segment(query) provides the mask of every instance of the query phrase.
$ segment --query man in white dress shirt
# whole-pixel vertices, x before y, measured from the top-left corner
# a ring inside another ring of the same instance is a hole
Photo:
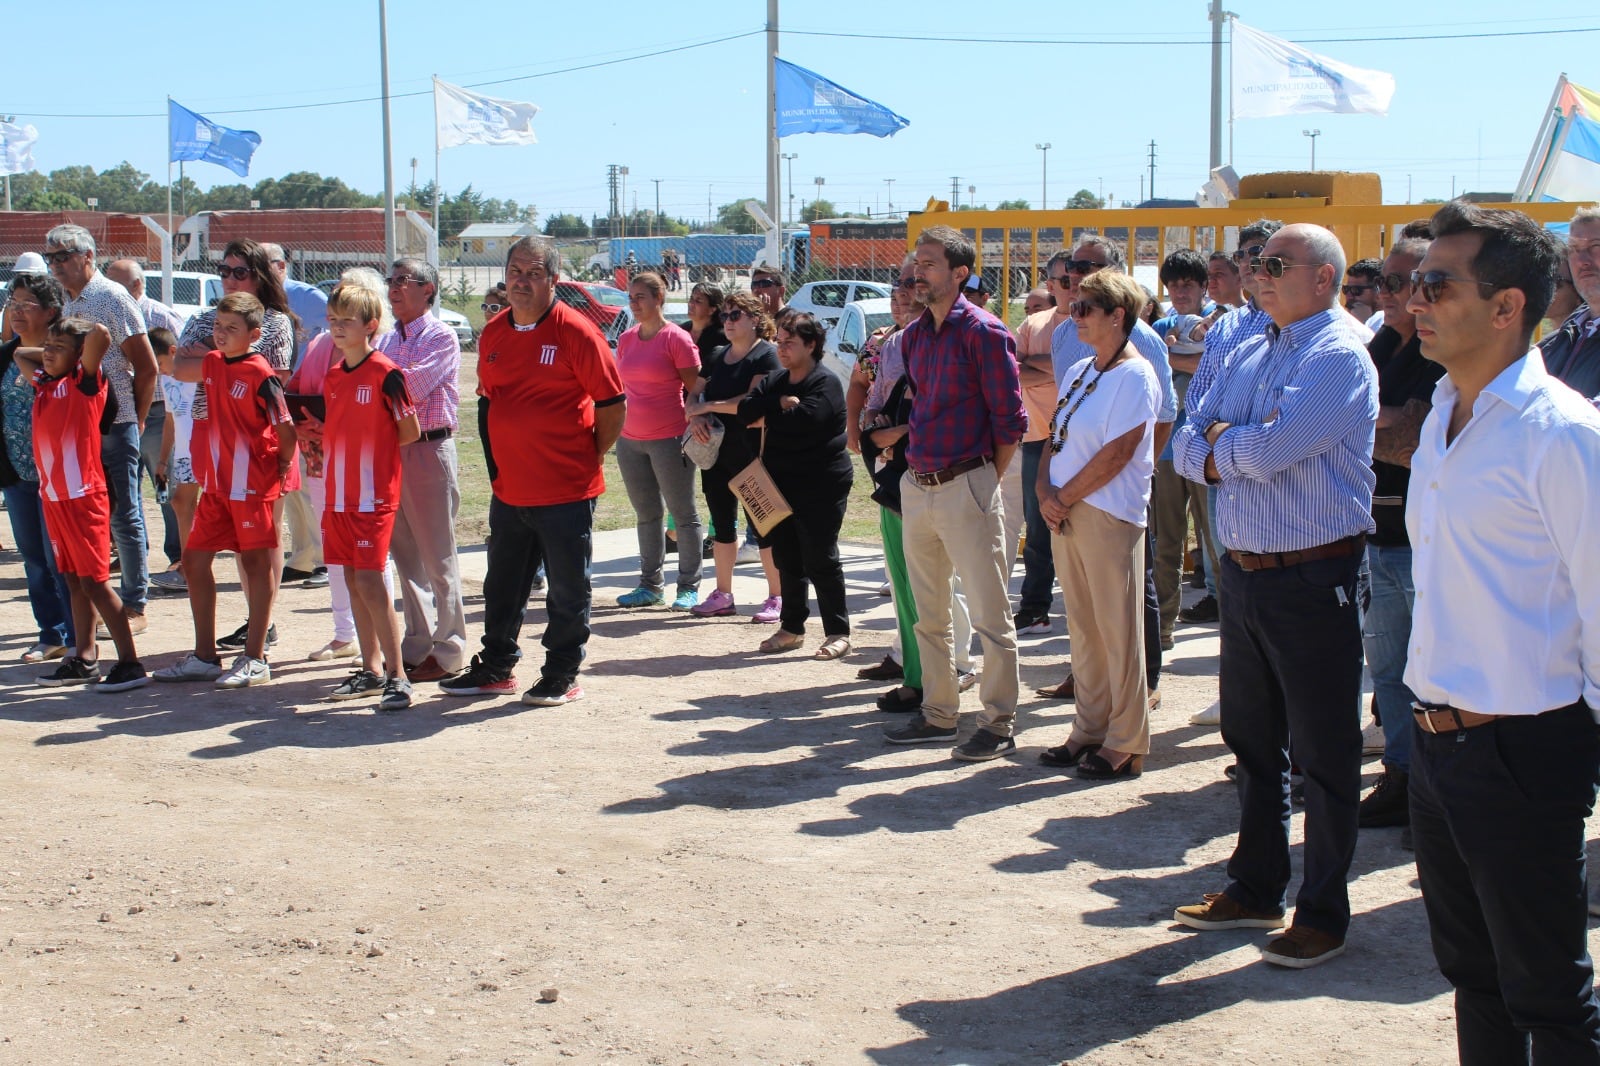
[[[1418,269],[1410,300],[1423,355],[1446,367],[1413,459],[1406,525],[1412,542],[1416,598],[1405,682],[1417,696],[1410,785],[1411,816],[1420,881],[1439,969],[1455,989],[1458,1053],[1463,1063],[1600,1062],[1600,1023],[1586,929],[1585,820],[1594,807],[1600,747],[1592,710],[1600,707],[1600,514],[1600,415],[1580,394],[1550,375],[1531,337],[1552,296],[1557,257],[1553,239],[1525,215],[1455,202],[1433,216],[1434,240]]]

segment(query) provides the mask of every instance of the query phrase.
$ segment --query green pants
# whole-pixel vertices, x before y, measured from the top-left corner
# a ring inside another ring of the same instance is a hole
[[[922,689],[921,661],[914,628],[918,618],[916,606],[910,587],[902,539],[902,518],[888,508],[880,508],[880,531],[882,536],[887,570],[892,588],[897,627],[902,650],[903,686]]]

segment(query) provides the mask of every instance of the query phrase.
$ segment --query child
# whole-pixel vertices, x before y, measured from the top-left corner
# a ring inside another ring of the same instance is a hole
[[[363,664],[330,694],[336,700],[359,698],[381,690],[380,712],[402,711],[412,704],[412,688],[403,670],[398,622],[383,578],[401,490],[400,447],[420,438],[420,424],[402,372],[391,360],[371,347],[383,308],[378,295],[355,285],[340,285],[331,296],[327,308],[329,332],[343,359],[328,370],[321,386],[326,404],[322,443],[326,499],[322,522],[325,563],[344,568]]]
[[[44,518],[59,570],[67,581],[77,643],[76,654],[65,658],[54,672],[39,678],[41,684],[55,686],[98,682],[99,691],[116,692],[143,686],[150,680],[137,656],[127,614],[110,581],[110,512],[101,456],[101,419],[107,405],[108,383],[99,368],[111,340],[108,330],[83,318],[71,317],[52,323],[44,350],[19,349],[14,358],[26,367],[36,352],[43,363],[34,373],[33,441]],[[103,680],[98,673],[94,613],[104,619],[119,659]]]
[[[206,354],[192,409],[191,464],[202,491],[182,559],[195,627],[195,649],[180,662],[154,673],[158,681],[213,680],[218,688],[242,688],[271,680],[265,646],[276,589],[273,556],[279,537],[272,510],[295,454],[296,435],[277,374],[254,347],[261,339],[264,308],[255,296],[242,292],[227,295],[218,305],[212,337],[218,348]],[[216,587],[212,569],[215,554],[225,549],[236,552],[249,613],[246,647],[226,673],[222,670],[215,640]]]
[[[191,409],[196,386],[194,382],[182,382],[171,376],[177,338],[168,329],[157,327],[149,330],[149,337],[160,371],[159,385],[165,404],[166,413],[159,461],[154,475],[159,485],[164,486],[178,522],[180,551],[187,542],[201,489],[194,479],[190,455],[190,441],[192,429]],[[187,588],[180,563],[151,577],[152,585],[172,593],[183,593]]]

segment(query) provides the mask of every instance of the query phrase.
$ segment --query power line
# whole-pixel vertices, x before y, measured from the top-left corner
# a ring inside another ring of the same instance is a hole
[[[844,32],[785,29],[782,33],[792,36],[943,43],[976,44],[1060,45],[1145,47],[1153,45],[1180,46],[1209,46],[1209,39],[1094,38],[1074,38],[968,37],[924,35],[848,33]],[[1600,26],[1562,29],[1485,32],[1481,33],[1321,38],[1307,38],[1294,42],[1302,44],[1321,43],[1400,42],[1541,36],[1600,32]]]

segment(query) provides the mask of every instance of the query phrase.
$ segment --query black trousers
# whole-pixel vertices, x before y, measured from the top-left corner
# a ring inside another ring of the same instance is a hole
[[[1225,892],[1246,908],[1282,912],[1290,875],[1289,736],[1293,735],[1296,760],[1304,775],[1306,807],[1302,884],[1296,898],[1295,923],[1343,938],[1351,917],[1346,883],[1357,837],[1361,747],[1359,710],[1362,666],[1360,610],[1366,598],[1363,554],[1247,573],[1229,556],[1221,564],[1221,644],[1220,681],[1222,738],[1237,757],[1241,811],[1238,842],[1226,869],[1232,881]]]
[[[1416,860],[1435,954],[1442,974],[1455,989],[1459,1059],[1466,1065],[1600,1063],[1600,1024],[1587,941],[1585,822],[1595,803],[1600,738],[1588,707],[1582,703],[1526,718],[1506,718],[1470,729],[1435,735],[1413,725],[1410,794]]]
[[[841,484],[830,485],[822,492],[797,493],[793,484],[778,483],[795,513],[775,527],[766,538],[773,551],[773,561],[779,574],[782,599],[781,627],[790,633],[803,634],[809,613],[810,589],[814,587],[824,633],[828,636],[847,636],[850,632],[843,573],[838,548],[838,538],[849,498],[850,481],[847,476]]]
[[[1160,606],[1156,588],[1153,550],[1154,530],[1152,524],[1147,527],[1145,539],[1144,606],[1144,630],[1147,688],[1152,692],[1158,690],[1163,663],[1163,653],[1160,636]]]
[[[547,579],[547,624],[542,640],[546,655],[540,674],[570,680],[578,677],[590,631],[593,499],[549,506],[519,507],[491,498],[489,513],[488,569],[484,583],[485,611],[482,659],[489,667],[509,673],[520,658],[519,637],[534,577],[543,563]]]

